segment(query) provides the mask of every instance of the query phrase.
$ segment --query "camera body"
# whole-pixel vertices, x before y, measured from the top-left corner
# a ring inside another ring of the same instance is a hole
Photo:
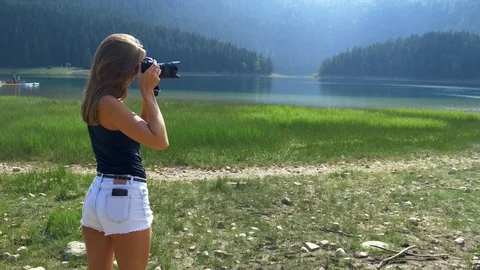
[[[180,61],[172,61],[168,63],[158,63],[159,66],[161,71],[159,78],[181,78],[177,73],[179,68],[175,65],[180,63]],[[150,57],[146,57],[141,63],[141,72],[143,73],[153,64],[154,60],[154,59]],[[157,96],[160,91],[160,89],[158,85],[154,88],[155,97],[156,96]]]

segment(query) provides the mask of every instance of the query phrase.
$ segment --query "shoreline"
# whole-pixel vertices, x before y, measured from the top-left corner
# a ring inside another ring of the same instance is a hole
[[[388,82],[404,82],[406,83],[411,82],[415,82],[425,84],[427,83],[432,84],[442,84],[465,85],[480,85],[480,79],[419,79],[415,78],[389,77],[384,77],[362,76],[355,77],[349,76],[320,76],[316,75],[318,76],[312,78],[322,81],[336,80],[353,81],[359,81],[357,80],[365,81]]]
[[[0,74],[11,75],[13,72],[20,76],[40,76],[63,77],[87,77],[91,71],[88,69],[84,69],[76,67],[66,68],[68,67],[38,67],[36,68],[0,68]],[[302,76],[293,76],[282,74],[273,73],[268,75],[264,74],[259,75],[255,74],[245,73],[216,72],[183,72],[179,71],[179,75],[183,77],[231,77],[264,78],[291,78],[304,77]]]

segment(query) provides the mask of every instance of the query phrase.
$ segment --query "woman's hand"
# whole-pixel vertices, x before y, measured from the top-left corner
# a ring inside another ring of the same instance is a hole
[[[154,96],[153,91],[154,88],[159,84],[160,80],[159,76],[161,72],[161,70],[156,61],[155,59],[154,62],[144,73],[141,73],[141,69],[140,67],[137,75],[137,79],[140,89],[141,94],[144,98],[148,96]]]

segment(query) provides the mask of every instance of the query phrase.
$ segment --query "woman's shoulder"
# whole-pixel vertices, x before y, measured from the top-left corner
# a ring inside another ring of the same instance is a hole
[[[104,95],[106,96],[102,96],[99,100],[99,105],[103,105],[112,106],[118,105],[117,106],[122,104],[122,102],[118,99],[112,95]]]
[[[111,95],[106,95],[102,97],[101,97],[98,102],[98,110],[107,114],[112,114],[114,115],[118,113],[123,112],[124,113],[129,111],[129,109],[125,106],[121,100]]]
[[[102,125],[106,128],[110,130],[117,130],[117,123],[121,117],[130,114],[130,110],[124,106],[122,102],[114,96],[110,95],[107,95],[100,98],[98,106],[99,122]]]

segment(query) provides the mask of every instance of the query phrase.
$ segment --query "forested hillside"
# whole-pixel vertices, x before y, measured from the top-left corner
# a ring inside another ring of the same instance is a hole
[[[55,9],[59,9],[68,14],[74,12],[79,8],[89,9],[89,13],[106,14],[174,28],[195,33],[226,42],[272,56],[275,63],[275,72],[294,74],[309,74],[318,70],[318,64],[325,58],[355,46],[364,46],[377,42],[382,42],[390,38],[407,37],[412,34],[422,34],[430,31],[465,30],[476,32],[480,31],[480,1],[474,0],[265,0],[258,1],[248,0],[184,0],[180,1],[162,0],[88,0],[76,1],[54,0],[7,0],[16,3],[26,2],[31,3],[37,2]]]
[[[319,76],[364,76],[427,79],[439,79],[458,78],[467,79],[480,78],[480,35],[464,32],[431,32],[421,36],[413,35],[407,38],[400,38],[364,47],[357,47],[329,58],[323,62],[319,71]]]
[[[20,67],[55,66],[64,65],[68,62],[75,66],[89,68],[93,54],[100,41],[109,34],[116,32],[123,32],[131,34],[140,39],[147,50],[148,55],[154,57],[160,62],[175,60],[181,60],[180,71],[211,72],[234,72],[264,74],[269,74],[272,70],[272,62],[271,57],[244,49],[240,49],[230,43],[222,43],[191,33],[182,32],[177,29],[170,29],[163,26],[156,26],[126,18],[121,18],[112,13],[92,12],[87,8],[66,4],[72,1],[63,1],[64,5],[51,5],[37,1],[10,1],[0,0],[0,67]]]

